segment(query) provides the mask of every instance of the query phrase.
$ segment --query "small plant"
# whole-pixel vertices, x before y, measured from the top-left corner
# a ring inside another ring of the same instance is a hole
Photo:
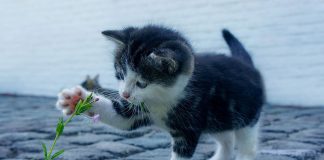
[[[53,160],[62,154],[64,151],[63,149],[58,151],[52,155],[52,153],[56,144],[57,141],[63,132],[64,129],[67,124],[71,121],[74,116],[79,115],[80,115],[91,108],[93,103],[99,100],[98,98],[94,100],[93,99],[93,95],[92,93],[88,96],[87,96],[85,100],[80,99],[77,104],[75,108],[75,110],[69,118],[65,121],[63,121],[63,118],[59,118],[56,129],[56,135],[54,141],[51,146],[51,147],[48,152],[46,145],[43,142],[42,145],[44,153],[44,159],[47,160]],[[98,119],[100,115],[96,115],[94,119],[94,121]]]

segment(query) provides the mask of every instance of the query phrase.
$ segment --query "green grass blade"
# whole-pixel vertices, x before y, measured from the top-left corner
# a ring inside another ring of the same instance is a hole
[[[54,154],[53,155],[51,158],[52,160],[56,158],[64,152],[63,148],[62,150],[59,151]]]
[[[44,158],[47,159],[47,149],[45,144],[43,142],[42,145],[44,153]]]
[[[62,133],[64,129],[64,123],[63,118],[59,118],[59,120],[57,124],[56,130],[56,134],[58,134],[60,136]]]

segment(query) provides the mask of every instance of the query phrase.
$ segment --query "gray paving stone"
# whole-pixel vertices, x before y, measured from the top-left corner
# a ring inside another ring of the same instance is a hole
[[[11,149],[12,148],[16,150],[20,153],[24,152],[35,153],[42,152],[42,148],[41,145],[42,143],[46,144],[47,148],[49,148],[52,144],[53,140],[26,140],[28,141],[23,141],[15,142],[15,143],[11,145]],[[77,146],[75,145],[69,144],[68,142],[64,141],[62,141],[59,139],[56,146],[57,148],[66,149],[73,148]]]
[[[10,150],[6,147],[0,147],[0,159],[3,158],[5,158],[9,156],[10,152]]]
[[[267,142],[264,144],[262,144],[262,147],[265,149],[272,149],[276,150],[281,149],[279,150],[288,149],[294,150],[303,149],[312,149],[314,151],[320,151],[321,149],[321,147],[320,146],[308,143],[299,142],[295,141],[287,140],[274,140],[272,141]]]
[[[171,139],[165,139],[159,138],[151,139],[148,141],[147,137],[140,137],[138,138],[126,139],[122,141],[121,142],[121,143],[130,144],[136,146],[138,146],[142,148],[149,149],[163,148],[170,147],[171,145]]]
[[[288,138],[289,134],[285,133],[275,132],[261,132],[260,135],[260,141],[262,142],[266,142],[271,140],[282,139]]]
[[[258,154],[256,158],[258,160],[296,160],[296,158],[285,156],[287,155],[268,154],[270,153],[262,154],[263,153],[259,154]]]
[[[111,159],[115,157],[110,153],[106,152],[103,152],[95,148],[85,147],[79,147],[81,148],[69,149],[71,150],[66,150],[62,157],[67,160],[96,160],[101,159],[99,160]]]
[[[94,131],[94,133],[99,134],[111,134],[121,136],[127,138],[133,138],[142,136],[151,132],[152,132],[152,129],[148,127],[142,128],[136,129],[138,130],[129,131],[125,131],[117,129],[112,127],[106,126],[106,130]]]
[[[319,156],[317,152],[313,150],[309,149],[281,149],[279,150],[264,150],[263,149],[262,154],[275,155],[281,156],[285,156],[297,159],[298,160],[302,160],[315,159]]]
[[[113,142],[103,141],[105,142],[101,142],[91,145],[91,147],[95,148],[102,151],[111,153],[118,156],[126,156],[128,155],[137,153],[145,151],[143,149],[138,147],[126,144],[125,144],[118,142]]]
[[[7,146],[17,141],[21,141],[37,139],[44,139],[50,136],[47,134],[31,132],[14,132],[12,133],[8,133],[0,134],[0,146]]]
[[[289,134],[298,132],[298,131],[306,129],[309,127],[309,124],[301,123],[303,124],[295,125],[290,124],[292,123],[288,123],[282,122],[284,123],[276,123],[269,126],[264,126],[266,127],[261,128],[261,131],[265,132],[280,133],[285,133]]]
[[[44,158],[43,153],[41,152],[34,152],[36,153],[30,152],[23,152],[19,154],[14,158],[20,159],[29,160],[33,159],[31,160],[43,160]]]
[[[152,160],[150,159],[159,160],[166,160],[170,158],[171,156],[171,149],[170,148],[166,149],[159,149],[151,150],[146,152],[135,154],[124,159],[131,160]]]
[[[39,146],[43,143],[47,144],[49,146],[51,142],[50,141],[36,140],[29,140],[25,141],[20,141],[16,142],[10,146],[20,152],[30,152],[35,153],[43,151],[41,150],[43,149]]]
[[[93,144],[102,141],[112,141],[121,140],[122,138],[122,137],[114,135],[97,135],[89,133],[83,133],[73,136],[64,136],[60,137],[60,140],[63,141],[67,141],[71,144],[79,145],[81,146]]]
[[[313,138],[324,139],[324,130],[320,128],[313,128],[315,129],[310,129],[301,131],[295,134],[292,134],[291,137],[295,137],[300,138],[304,137],[305,138]]]
[[[201,159],[206,159],[212,157],[217,148],[216,144],[214,143],[209,143],[205,144],[199,143],[201,144],[198,144],[196,151],[194,155],[194,158]]]
[[[147,159],[161,160],[170,159],[171,149],[170,145],[171,139],[169,134],[165,132],[147,127],[133,131],[122,131],[100,123],[94,124],[83,117],[77,117],[66,127],[62,137],[58,140],[56,149],[66,149],[61,158],[71,160],[99,160],[103,159],[122,160],[149,160]],[[262,118],[260,140],[260,154],[258,154],[257,160],[289,160],[324,159],[324,108],[308,108],[288,106],[266,106],[262,114]],[[5,113],[0,116],[0,159],[33,159],[37,160],[43,158],[41,142],[44,142],[48,147],[52,144],[55,134],[55,128],[58,118],[62,116],[54,107],[56,98],[32,97],[8,97],[0,96],[0,113]],[[208,136],[204,136],[200,141],[193,158],[195,160],[204,160],[212,156],[216,149],[216,145]]]
[[[137,154],[135,154],[124,159],[127,160],[153,160],[151,159],[158,160],[166,160],[170,159],[171,155],[171,148],[163,148],[159,149],[151,150]],[[195,160],[205,160],[211,157],[211,153],[207,154],[203,153],[196,152],[198,153],[195,153],[192,159]]]
[[[151,130],[153,131],[146,135],[147,138],[151,138],[156,139],[154,138],[163,139],[171,139],[171,136],[166,132],[164,132],[160,130]]]

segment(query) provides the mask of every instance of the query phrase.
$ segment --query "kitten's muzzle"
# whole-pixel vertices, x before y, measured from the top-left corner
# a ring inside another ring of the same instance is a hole
[[[128,92],[123,92],[122,95],[123,98],[128,99],[130,97],[130,93]]]

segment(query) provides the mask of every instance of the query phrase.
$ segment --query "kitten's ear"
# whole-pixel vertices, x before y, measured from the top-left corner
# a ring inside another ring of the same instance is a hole
[[[97,74],[94,78],[95,81],[98,81],[99,79],[99,74]]]
[[[102,34],[104,35],[115,42],[119,44],[124,44],[125,42],[126,36],[124,32],[125,31],[119,30],[105,30],[107,31],[103,31]]]
[[[154,52],[153,52],[148,55],[149,60],[153,66],[154,67],[159,70],[162,71],[166,71],[171,74],[172,73],[176,72],[177,68],[178,70],[178,65],[177,63],[171,56],[167,55],[158,55]]]
[[[89,80],[91,80],[91,78],[88,74],[86,77],[87,82]]]

